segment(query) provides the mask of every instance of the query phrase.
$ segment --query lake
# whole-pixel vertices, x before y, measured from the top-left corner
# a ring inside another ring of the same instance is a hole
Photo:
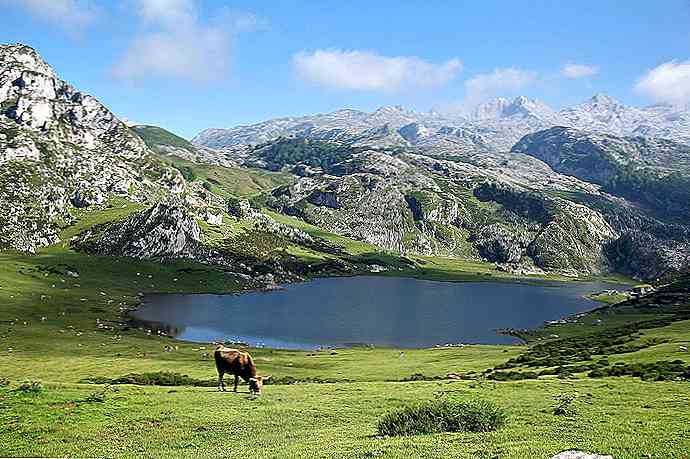
[[[515,338],[498,334],[495,330],[505,328],[534,328],[549,320],[555,320],[594,308],[601,305],[583,296],[590,293],[622,286],[595,282],[545,283],[469,282],[463,283],[441,282],[404,278],[363,276],[359,277],[319,279],[305,283],[287,285],[280,290],[233,295],[197,294],[166,294],[146,295],[143,306],[132,314],[137,319],[155,323],[179,339],[200,342],[231,340],[258,346],[292,349],[306,349],[357,344],[411,348],[421,348],[450,343],[504,344],[518,342]]]

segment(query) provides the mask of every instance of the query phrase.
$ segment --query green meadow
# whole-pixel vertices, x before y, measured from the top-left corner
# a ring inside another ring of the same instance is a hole
[[[471,345],[462,347],[407,350],[361,347],[313,352],[249,348],[261,374],[273,376],[260,397],[251,396],[243,384],[238,393],[221,393],[211,386],[110,384],[106,381],[128,375],[161,372],[177,373],[211,384],[217,374],[211,357],[213,345],[176,341],[129,320],[128,311],[138,306],[142,294],[161,292],[241,292],[257,287],[220,269],[185,261],[166,263],[84,255],[61,243],[32,255],[4,252],[0,256],[0,456],[176,457],[441,458],[546,458],[570,448],[610,454],[617,458],[687,458],[690,453],[690,381],[659,371],[653,379],[629,375],[592,377],[578,364],[606,360],[606,369],[617,365],[677,361],[676,366],[690,366],[690,354],[679,350],[690,343],[690,317],[683,319],[688,307],[688,295],[657,311],[614,305],[587,316],[577,323],[543,328],[524,337],[529,344],[506,346]],[[502,408],[507,416],[505,426],[491,433],[443,433],[394,437],[377,436],[377,422],[390,411],[434,399],[451,400],[489,400]],[[483,264],[429,258],[416,261],[416,276],[460,281],[503,276]],[[64,231],[66,238],[95,223],[121,218],[138,207],[121,202],[102,212],[91,213]],[[338,241],[353,256],[389,256],[359,242],[324,233],[323,237]],[[507,362],[534,355],[544,343],[555,343],[545,350],[547,358],[565,357],[559,365],[529,367],[536,358],[504,368]],[[581,359],[574,349],[582,339],[606,353]],[[620,328],[657,319],[668,319],[652,326],[633,327],[629,335],[617,336]],[[494,376],[502,371],[518,372],[520,379],[499,381]],[[559,399],[570,399],[568,415],[555,414]],[[303,223],[291,221],[309,231],[317,231]],[[527,371],[545,374],[525,378]]]

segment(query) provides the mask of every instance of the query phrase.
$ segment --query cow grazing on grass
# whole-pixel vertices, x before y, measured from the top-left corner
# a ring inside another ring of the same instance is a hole
[[[223,378],[225,373],[234,375],[234,390],[236,393],[239,377],[248,383],[250,392],[260,395],[263,383],[268,380],[270,376],[263,377],[257,375],[256,368],[249,353],[226,347],[222,345],[218,345],[215,350],[214,357],[219,377],[218,389],[225,392],[225,384]]]

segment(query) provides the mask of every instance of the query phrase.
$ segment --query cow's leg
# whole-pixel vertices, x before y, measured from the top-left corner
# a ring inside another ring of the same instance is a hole
[[[218,390],[221,391],[225,391],[224,377],[224,373],[223,372],[219,372],[218,386]]]
[[[238,381],[239,379],[238,375],[235,375],[234,378],[234,392],[237,392]]]

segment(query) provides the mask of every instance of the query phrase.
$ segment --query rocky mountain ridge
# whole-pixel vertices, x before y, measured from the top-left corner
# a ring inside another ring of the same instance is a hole
[[[382,107],[371,113],[347,109],[309,116],[272,119],[255,124],[225,129],[206,129],[193,138],[193,143],[216,149],[236,150],[248,145],[255,145],[286,136],[302,137],[317,140],[339,141],[362,146],[395,146],[424,149],[433,148],[440,153],[446,152],[495,149],[507,150],[525,135],[555,126],[563,126],[621,136],[635,136],[663,138],[690,145],[690,112],[687,108],[660,105],[644,108],[626,106],[609,96],[598,94],[583,103],[557,112],[541,102],[521,96],[511,101],[501,98],[481,104],[466,115],[454,113],[414,112],[399,106]]]

